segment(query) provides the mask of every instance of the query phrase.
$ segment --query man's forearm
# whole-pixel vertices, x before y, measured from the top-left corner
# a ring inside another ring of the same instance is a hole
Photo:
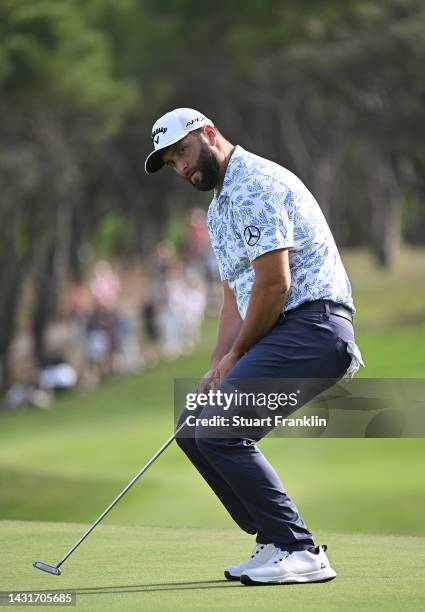
[[[273,286],[263,286],[254,281],[250,299],[247,314],[233,344],[230,349],[237,357],[241,357],[246,351],[269,331],[276,321],[282,311],[282,307],[286,300],[288,291],[283,290],[279,285]]]
[[[231,349],[239,333],[242,324],[242,320],[238,312],[234,308],[230,308],[225,305],[224,304],[220,314],[218,336],[216,346],[213,352],[211,360],[211,367],[214,368],[225,354]]]

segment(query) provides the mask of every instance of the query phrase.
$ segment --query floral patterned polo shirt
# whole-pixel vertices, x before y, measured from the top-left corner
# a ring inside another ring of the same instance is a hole
[[[307,301],[322,299],[330,300],[344,305],[355,313],[349,281],[331,232],[318,203],[302,182],[292,173],[278,164],[255,155],[236,145],[228,164],[221,191],[215,194],[208,211],[208,231],[218,263],[221,279],[227,281],[235,296],[241,317],[245,318],[255,274],[251,262],[263,254],[278,249],[287,248],[291,275],[291,285],[283,311],[292,309]]]

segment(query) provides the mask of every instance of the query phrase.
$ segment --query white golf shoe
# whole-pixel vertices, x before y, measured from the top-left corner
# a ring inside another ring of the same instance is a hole
[[[224,575],[229,580],[239,580],[241,576],[245,571],[262,566],[280,550],[273,544],[263,544],[257,543],[254,548],[250,557],[247,561],[235,566],[229,566],[225,567]]]
[[[335,578],[336,573],[331,567],[325,551],[328,548],[324,545],[316,548],[316,554],[307,550],[303,551],[297,551],[290,553],[277,548],[275,554],[266,562],[260,566],[252,567],[248,568],[242,572],[240,580],[244,585],[267,584],[280,584],[297,583],[318,582],[327,581]]]

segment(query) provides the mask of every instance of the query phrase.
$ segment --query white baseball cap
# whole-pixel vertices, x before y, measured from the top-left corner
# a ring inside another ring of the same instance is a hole
[[[157,120],[153,126],[151,135],[154,146],[154,150],[147,157],[145,163],[145,170],[149,175],[155,172],[165,165],[159,152],[182,139],[189,133],[205,125],[214,125],[212,121],[198,111],[190,108],[179,108],[165,114]]]

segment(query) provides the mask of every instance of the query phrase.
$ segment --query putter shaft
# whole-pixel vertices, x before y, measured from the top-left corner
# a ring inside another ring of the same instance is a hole
[[[59,568],[75,550],[112,509],[125,494],[152,464],[164,451],[169,446],[176,436],[186,424],[186,421],[183,422],[153,456],[149,460],[111,503],[89,528],[84,533],[77,542],[73,545],[59,562],[54,567],[39,561],[33,563],[34,567],[43,571],[57,575],[61,574]]]

